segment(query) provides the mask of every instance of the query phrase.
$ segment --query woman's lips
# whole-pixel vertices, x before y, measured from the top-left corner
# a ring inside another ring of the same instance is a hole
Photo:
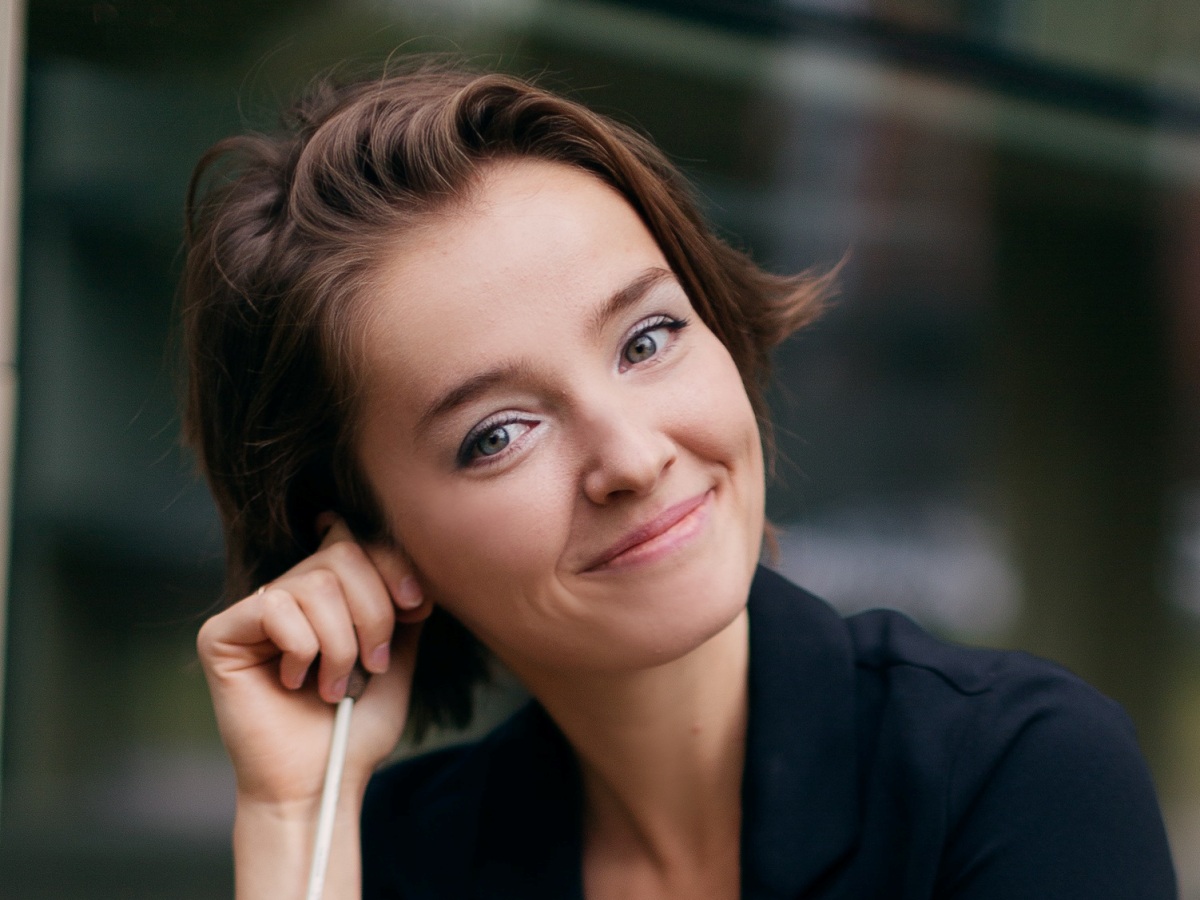
[[[596,558],[584,571],[615,568],[652,560],[669,553],[695,536],[703,527],[706,520],[712,489],[673,505],[643,524],[632,530]]]

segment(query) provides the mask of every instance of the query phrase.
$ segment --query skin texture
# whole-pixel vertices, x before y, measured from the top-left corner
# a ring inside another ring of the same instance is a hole
[[[205,623],[198,642],[219,722],[239,780],[235,852],[239,898],[299,895],[310,848],[332,715],[356,656],[375,674],[356,710],[327,897],[358,897],[357,817],[365,780],[398,740],[407,707],[419,623],[437,603],[457,617],[518,675],[556,720],[580,756],[585,792],[585,885],[589,897],[737,896],[740,778],[745,719],[746,599],[763,534],[763,467],[758,428],[738,372],[725,348],[696,315],[651,236],[623,198],[582,170],[528,160],[493,164],[466,200],[399,238],[364,303],[362,353],[367,389],[357,443],[358,459],[383,508],[395,542],[384,546],[361,546],[333,514],[322,517],[328,533],[319,551],[267,587]]]

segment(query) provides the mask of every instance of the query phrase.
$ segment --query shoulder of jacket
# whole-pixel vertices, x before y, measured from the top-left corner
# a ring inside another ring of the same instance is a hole
[[[1006,650],[960,645],[932,635],[905,615],[894,610],[870,610],[845,619],[859,668],[898,675],[907,670],[924,673],[942,682],[948,689],[963,695],[1012,692],[1027,696],[1032,692],[1044,697],[1059,693],[1077,699],[1082,695],[1090,695],[1107,702],[1094,688],[1060,665],[1018,650]]]

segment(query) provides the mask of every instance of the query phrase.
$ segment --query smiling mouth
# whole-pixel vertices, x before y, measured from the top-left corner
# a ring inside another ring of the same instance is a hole
[[[713,490],[710,490],[671,506],[644,524],[634,529],[603,553],[584,570],[588,572],[618,568],[654,560],[668,554],[687,543],[701,531],[706,521]]]

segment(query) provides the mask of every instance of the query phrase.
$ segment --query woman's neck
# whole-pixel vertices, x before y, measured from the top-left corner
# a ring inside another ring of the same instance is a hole
[[[748,618],[744,610],[728,627],[686,656],[662,666],[633,673],[594,675],[569,680],[549,679],[529,685],[575,749],[581,763],[585,807],[585,865],[637,874],[666,886],[702,875],[711,879],[719,867],[736,895],[747,706]],[[671,895],[674,891],[640,890],[635,896]]]

